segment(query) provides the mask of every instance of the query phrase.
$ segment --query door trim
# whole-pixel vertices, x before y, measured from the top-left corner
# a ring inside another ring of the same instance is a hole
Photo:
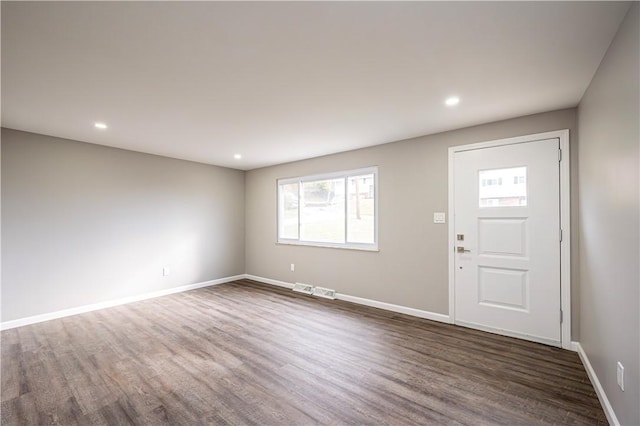
[[[448,248],[449,252],[449,313],[450,321],[455,324],[464,325],[456,321],[455,310],[455,233],[454,227],[455,221],[454,214],[455,210],[454,195],[454,155],[458,152],[530,142],[549,139],[559,139],[560,148],[562,152],[562,157],[560,163],[560,225],[563,236],[560,245],[560,292],[562,314],[561,333],[561,345],[563,349],[573,350],[571,342],[571,236],[570,220],[571,216],[570,207],[570,162],[569,129],[561,130],[470,144],[450,147],[448,151],[448,180],[449,240]]]

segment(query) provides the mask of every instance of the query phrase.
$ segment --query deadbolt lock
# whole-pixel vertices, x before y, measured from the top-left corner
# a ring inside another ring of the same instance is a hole
[[[459,241],[463,241],[464,239],[464,234],[457,234],[457,240]]]

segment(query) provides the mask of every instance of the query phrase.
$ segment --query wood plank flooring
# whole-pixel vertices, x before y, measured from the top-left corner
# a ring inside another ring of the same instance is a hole
[[[338,301],[321,300],[247,280],[234,282],[4,331],[1,335],[1,425],[80,424],[116,425],[120,424],[173,425],[217,424],[222,425],[326,425],[501,424],[606,424],[606,418],[577,354],[565,350]]]

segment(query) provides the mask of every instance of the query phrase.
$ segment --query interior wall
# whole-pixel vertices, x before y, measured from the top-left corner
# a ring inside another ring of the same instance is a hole
[[[196,283],[244,273],[244,172],[235,170],[7,129],[2,129],[1,185],[2,193],[2,322]],[[163,276],[163,267],[170,267],[170,275]]]
[[[639,183],[640,105],[639,87],[640,17],[639,4],[634,3],[579,105],[578,118],[580,136],[579,175],[580,212],[581,293],[580,340],[620,422],[627,425],[640,425],[640,338],[638,334],[640,327],[640,273],[639,269],[640,249],[640,192]],[[625,367],[625,392],[617,387],[616,364],[619,360]]]
[[[335,289],[341,293],[448,315],[448,224],[433,224],[433,212],[448,211],[448,147],[453,146],[562,129],[570,129],[572,164],[577,155],[576,120],[576,109],[566,109],[477,126],[353,151],[249,171],[246,176],[246,265],[248,274],[288,282],[301,282]],[[368,166],[379,166],[379,252],[276,244],[277,235],[276,222],[276,179],[360,168]],[[295,272],[290,272],[290,263],[296,263]],[[577,167],[572,167],[575,183]],[[572,206],[578,202],[573,192]],[[573,256],[576,266],[578,257],[574,251]],[[578,267],[573,265],[574,271],[577,277]],[[577,310],[571,314],[577,320]]]

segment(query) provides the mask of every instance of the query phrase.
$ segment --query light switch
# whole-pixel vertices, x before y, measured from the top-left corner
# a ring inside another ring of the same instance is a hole
[[[434,212],[433,218],[433,222],[435,223],[442,224],[446,223],[446,216],[445,212]]]

